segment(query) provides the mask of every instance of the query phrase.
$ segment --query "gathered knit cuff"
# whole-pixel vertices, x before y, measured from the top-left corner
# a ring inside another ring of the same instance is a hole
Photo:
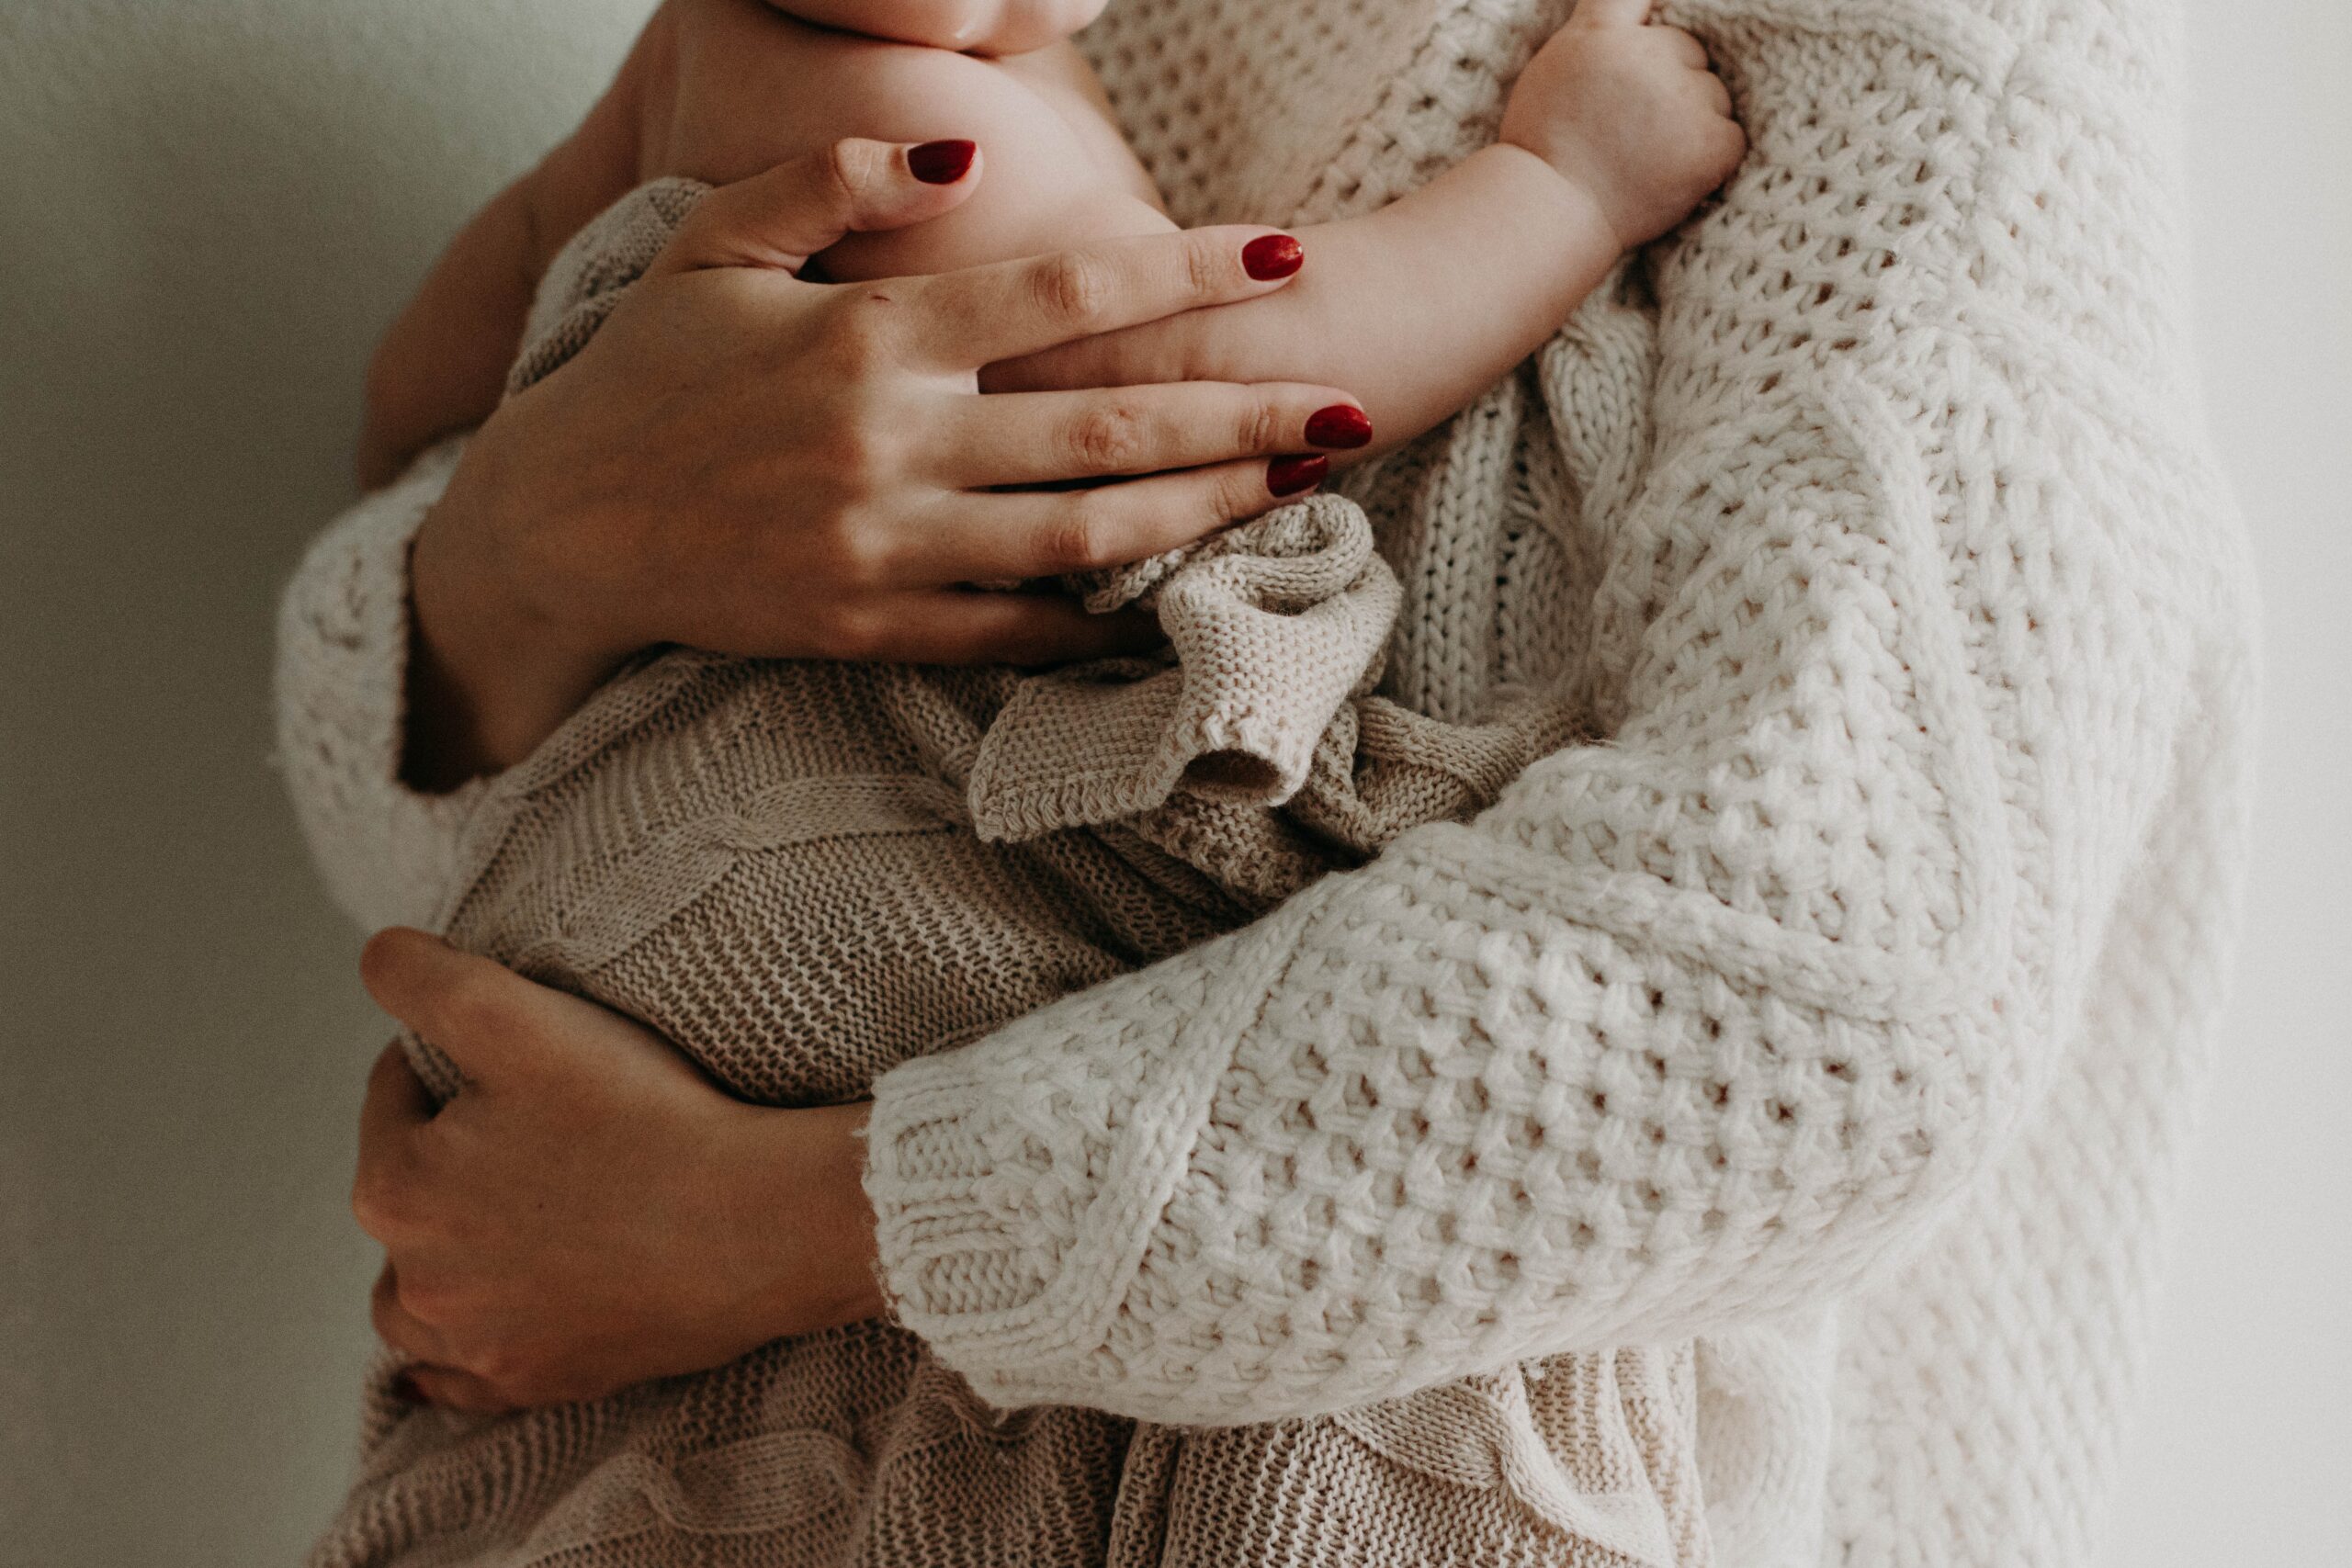
[[[880,1276],[897,1318],[986,1398],[1002,1406],[1072,1403],[1146,1419],[1161,1413],[1146,1369],[1122,1367],[1112,1336],[1166,1207],[1187,1173],[1216,1089],[1329,900],[1314,887],[1253,925],[1155,967],[1069,997],[964,1048],[905,1063],[876,1081],[868,1127],[865,1188],[876,1215]],[[1192,1387],[1200,1406],[1230,1405],[1232,1419],[1247,1419],[1250,1390]]]
[[[413,791],[401,781],[410,631],[409,553],[416,530],[445,491],[464,446],[458,439],[421,456],[399,481],[356,502],[312,544],[289,583],[280,606],[276,687],[278,742],[276,756],[316,864],[336,903],[364,928],[429,922],[449,877],[463,825],[481,790],[479,781],[438,795]]]

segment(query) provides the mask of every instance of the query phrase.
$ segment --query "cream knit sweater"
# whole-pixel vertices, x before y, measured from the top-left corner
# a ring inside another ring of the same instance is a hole
[[[2143,1342],[2156,1236],[2222,971],[2238,855],[2253,613],[2235,516],[2205,462],[2182,342],[2169,163],[2170,8],[2130,0],[1684,0],[1667,14],[1704,36],[1735,88],[1756,150],[1721,204],[1656,260],[1651,309],[1634,288],[1591,302],[1536,360],[1385,477],[1410,493],[1381,540],[1407,593],[1386,689],[1440,718],[1472,717],[1513,685],[1566,692],[1609,736],[1540,761],[1474,824],[1426,827],[1231,937],[1091,990],[877,1084],[868,1177],[899,1321],[989,1399],[1227,1424],[1344,1409],[1549,1353],[1697,1336],[1702,1461],[1717,1558],[1727,1564],[2082,1562]],[[1383,202],[1490,131],[1503,83],[1564,6],[1521,0],[1192,0],[1115,9],[1090,39],[1124,118],[1182,220],[1323,218]],[[354,510],[312,549],[283,615],[284,765],[329,882],[363,921],[430,918],[479,789],[423,800],[396,785],[406,538],[447,476],[447,457]]]

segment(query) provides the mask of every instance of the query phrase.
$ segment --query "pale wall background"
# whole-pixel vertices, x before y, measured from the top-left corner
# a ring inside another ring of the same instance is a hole
[[[343,457],[366,348],[447,231],[582,107],[623,49],[644,0],[0,0],[0,1568],[247,1568],[292,1562],[338,1491],[348,1452],[371,1255],[341,1205],[361,1071],[382,1036],[350,975],[356,942],[314,890],[267,763],[270,607],[297,548],[345,497]],[[2352,1562],[2345,1478],[2352,1454],[2352,9],[2338,0],[2242,0],[2196,6],[2188,169],[2198,222],[2199,324],[2216,431],[2253,525],[2270,604],[2270,688],[2252,925],[2154,1377],[2109,1560],[2117,1568]]]

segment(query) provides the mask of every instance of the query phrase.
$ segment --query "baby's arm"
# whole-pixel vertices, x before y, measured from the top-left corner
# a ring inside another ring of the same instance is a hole
[[[1640,23],[1646,0],[1585,0],[1575,17],[1532,61],[1514,90],[1499,142],[1374,215],[1299,231],[1306,264],[1283,293],[1240,306],[1196,312],[991,368],[984,383],[993,390],[1128,384],[1193,378],[1259,380],[1304,378],[1351,389],[1374,421],[1375,452],[1410,439],[1455,412],[1546,339],[1627,249],[1667,231],[1736,168],[1746,146],[1722,83],[1707,72],[1703,51],[1686,33]]]

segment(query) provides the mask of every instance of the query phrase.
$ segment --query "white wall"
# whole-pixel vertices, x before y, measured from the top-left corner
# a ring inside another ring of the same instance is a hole
[[[2148,1398],[2110,1538],[2109,1568],[2255,1568],[2352,1563],[2352,7],[2340,0],[2191,0],[2188,167],[2196,226],[2197,323],[2211,423],[2249,522],[2267,598],[2267,690],[2248,929],[2182,1221]]]
[[[341,1484],[372,1258],[341,1208],[360,1072],[382,1035],[350,978],[356,942],[313,890],[266,762],[269,609],[296,548],[344,494],[342,461],[366,346],[445,232],[560,129],[614,62],[645,0],[0,0],[0,1568],[201,1568],[292,1562]],[[2200,324],[2218,431],[2254,525],[2270,599],[2271,688],[2253,931],[2180,1249],[2179,1278],[2109,1561],[2117,1568],[2348,1561],[2342,1475],[2352,1458],[2351,1208],[2352,943],[2346,680],[2352,680],[2352,10],[2337,0],[2244,0],[2199,7],[2190,169],[2199,220]]]
[[[353,982],[356,940],[317,894],[266,759],[273,599],[301,543],[339,504],[367,347],[447,232],[559,131],[616,64],[647,0],[0,0],[0,1563],[8,1568],[254,1568],[295,1562],[338,1494],[350,1459],[371,1257],[343,1208],[361,1075],[384,1034]]]

